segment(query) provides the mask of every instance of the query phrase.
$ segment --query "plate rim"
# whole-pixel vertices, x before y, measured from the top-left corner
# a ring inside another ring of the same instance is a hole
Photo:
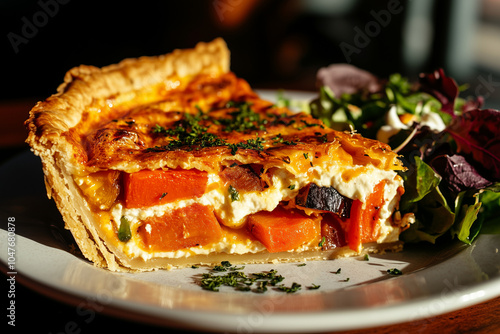
[[[374,312],[374,308],[341,311],[337,310],[331,311],[290,313],[292,312],[275,313],[265,318],[263,322],[257,327],[252,328],[252,332],[304,332],[360,329],[393,324],[409,321],[425,319],[429,316],[423,313],[408,320],[407,312],[415,309],[428,307],[439,296],[428,296],[422,298],[411,300],[401,303],[375,308],[379,312]],[[155,307],[154,305],[141,305],[140,309],[135,308],[133,300],[115,299],[103,309],[103,313],[122,319],[120,311],[126,310],[131,312],[137,321],[147,323],[186,329],[234,331],[238,329],[238,318],[249,314],[236,315],[231,313],[223,314],[216,312],[193,310],[175,310]],[[491,299],[500,296],[500,274],[492,279],[467,286],[461,295],[457,294],[447,299],[445,307],[431,315],[434,316],[471,306]],[[66,287],[52,285],[42,278],[36,279],[36,273],[18,271],[18,277],[21,284],[46,296],[74,306],[80,301],[90,297],[96,297],[88,293],[72,290]],[[19,160],[33,155],[30,151],[22,152],[3,163],[0,167],[0,171],[4,170]],[[211,327],[198,328],[193,326],[193,315],[204,319],[205,323],[210,323]],[[315,92],[282,90],[286,96],[293,97],[298,92],[307,96],[313,97]],[[270,98],[280,90],[264,89],[256,89],[259,94],[266,95]],[[345,321],[332,327],[332,322],[342,318],[347,319],[354,316],[357,321],[353,322]],[[1,272],[7,273],[6,262],[3,252],[0,261]],[[0,240],[6,235],[6,231],[2,228],[0,232]],[[217,315],[224,317],[226,321],[215,320]],[[95,268],[111,274],[116,274],[103,269]],[[482,239],[481,235],[474,243],[479,243]],[[25,238],[28,243],[36,241]],[[364,321],[359,321],[360,316],[364,317]],[[186,319],[179,322],[173,319]],[[380,316],[381,312],[389,316]],[[132,317],[129,312],[127,318]],[[43,244],[41,247],[50,247]],[[87,263],[93,268],[93,264]]]
[[[260,316],[265,320],[251,327],[251,332],[259,333],[264,332],[281,333],[356,330],[420,320],[458,310],[487,301],[500,296],[500,276],[471,285],[458,294],[454,294],[437,310],[431,310],[432,304],[439,300],[439,296],[435,295],[411,300],[395,304],[378,307],[366,307],[361,309],[340,311],[336,310],[332,311],[326,310],[318,312],[276,312],[268,316]],[[125,299],[113,298],[104,305],[102,313],[112,317],[124,319],[123,311],[127,311],[127,319],[148,324],[190,330],[239,332],[241,325],[252,321],[243,321],[242,317],[250,318],[251,314],[240,314],[193,310],[180,310],[160,308],[155,305],[141,304]],[[65,286],[56,286],[47,280],[35,278],[35,273],[18,271],[16,277],[21,284],[37,292],[66,304],[78,307],[83,301],[96,298],[97,294],[88,293],[72,290]],[[97,268],[84,259],[77,259],[85,262],[89,267],[111,275],[122,275],[102,268]],[[2,255],[0,259],[0,270],[7,274],[6,264]],[[417,309],[426,309],[427,311],[408,318],[408,314]],[[6,234],[5,230],[0,229],[0,239]],[[194,321],[204,323],[204,327],[197,326]],[[22,237],[28,242],[35,242],[27,238]],[[259,317],[259,313],[253,316]]]

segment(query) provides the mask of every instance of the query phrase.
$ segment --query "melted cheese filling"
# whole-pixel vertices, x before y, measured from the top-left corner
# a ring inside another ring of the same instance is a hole
[[[146,260],[155,257],[178,258],[201,254],[219,253],[238,254],[262,252],[266,250],[264,245],[250,236],[243,227],[248,215],[261,211],[273,211],[281,201],[291,200],[297,195],[300,188],[312,182],[322,187],[333,187],[341,194],[352,199],[357,199],[364,201],[378,183],[385,179],[386,184],[384,192],[384,204],[379,212],[380,233],[377,242],[381,243],[397,241],[400,229],[392,225],[392,214],[399,200],[398,189],[403,183],[402,179],[393,171],[385,171],[369,166],[361,166],[341,167],[330,161],[326,160],[321,166],[310,167],[307,172],[295,175],[283,169],[272,170],[271,186],[260,192],[253,191],[239,194],[239,200],[232,200],[227,190],[222,184],[220,177],[215,174],[209,174],[208,191],[199,198],[180,200],[170,203],[140,209],[136,208],[126,208],[120,203],[115,204],[111,211],[111,218],[106,229],[110,231],[118,230],[121,217],[125,217],[130,223],[131,231],[136,231],[145,219],[155,216],[160,217],[172,210],[185,207],[196,203],[212,206],[217,216],[223,222],[223,237],[220,242],[167,252],[159,252],[147,251],[138,246],[141,242],[139,236],[132,232],[133,237],[128,243],[118,242],[118,246],[130,257],[140,257]],[[318,242],[314,241],[307,245],[300,246],[300,250],[319,249]],[[151,227],[146,226],[146,231],[151,231]]]

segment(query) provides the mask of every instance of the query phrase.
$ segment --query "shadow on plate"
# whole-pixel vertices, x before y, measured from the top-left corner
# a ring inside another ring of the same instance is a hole
[[[0,189],[5,190],[0,193],[0,212],[6,217],[15,217],[15,231],[16,235],[22,236],[41,244],[73,253],[83,258],[77,247],[72,234],[64,228],[64,222],[53,200],[49,200],[46,192],[40,159],[29,152],[23,152],[7,162],[0,167]],[[2,230],[7,230],[7,219],[3,219],[0,226]]]

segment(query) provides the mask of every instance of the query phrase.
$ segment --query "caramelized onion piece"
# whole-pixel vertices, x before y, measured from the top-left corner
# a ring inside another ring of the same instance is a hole
[[[120,172],[118,171],[108,170],[110,171],[102,171],[91,174],[81,178],[76,179],[76,181],[84,195],[88,203],[95,208],[102,210],[109,210],[116,200],[120,192],[119,180]]]
[[[225,183],[230,185],[235,188],[238,192],[259,191],[265,190],[264,189],[263,183],[255,171],[255,169],[250,166],[240,165],[235,166],[230,166],[225,168],[220,175],[222,179]]]
[[[340,217],[334,214],[325,214],[321,223],[321,233],[323,241],[322,246],[322,250],[328,250],[333,249],[337,247],[342,247],[347,245],[344,231],[341,226],[340,221]]]
[[[297,205],[302,207],[336,213],[342,217],[349,218],[352,201],[353,200],[341,195],[334,187],[320,187],[313,183],[301,189],[295,200]]]

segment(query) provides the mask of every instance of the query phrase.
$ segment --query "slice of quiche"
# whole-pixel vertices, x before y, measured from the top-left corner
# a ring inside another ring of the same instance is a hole
[[[199,43],[194,49],[178,50],[164,56],[127,59],[117,64],[101,68],[82,66],[70,70],[55,94],[33,108],[26,123],[29,133],[27,141],[42,162],[48,196],[54,200],[83,254],[96,265],[113,270],[131,270],[138,271],[219,263],[225,259],[234,263],[254,263],[334,258],[401,248],[398,235],[411,221],[410,217],[402,217],[397,210],[404,183],[395,171],[404,169],[396,154],[385,144],[364,138],[357,134],[334,131],[306,113],[296,113],[260,98],[243,79],[238,78],[229,70],[229,52],[223,40],[217,39],[209,43]]]

